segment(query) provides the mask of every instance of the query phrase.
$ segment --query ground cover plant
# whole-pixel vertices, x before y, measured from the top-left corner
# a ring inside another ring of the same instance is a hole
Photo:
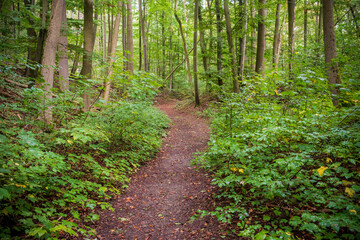
[[[78,108],[77,104],[65,100],[72,97],[59,93],[59,99],[53,109],[55,120],[53,125],[46,125],[36,117],[41,110],[41,105],[36,93],[42,91],[34,88],[25,90],[17,89],[22,98],[15,95],[12,101],[2,97],[1,109],[3,118],[0,129],[0,184],[0,239],[20,239],[29,238],[52,239],[94,235],[95,231],[89,226],[99,219],[97,212],[101,209],[113,209],[108,200],[126,188],[131,173],[153,156],[160,147],[165,128],[169,125],[169,120],[162,112],[151,106],[151,97],[146,101],[120,100],[116,103],[110,103],[101,110],[85,113],[73,109]],[[157,92],[155,87],[152,96]],[[139,89],[133,87],[130,91]]]
[[[200,212],[198,216],[216,215],[219,221],[233,225],[232,233],[236,236],[263,239],[358,239],[360,235],[359,195],[360,187],[359,181],[360,125],[359,119],[360,109],[357,105],[344,108],[334,108],[327,95],[326,85],[314,84],[315,80],[322,81],[314,72],[308,72],[293,82],[286,82],[276,74],[272,78],[272,84],[264,85],[263,79],[249,80],[241,95],[228,94],[216,107],[216,113],[211,125],[212,133],[208,150],[199,162],[207,169],[213,173],[213,183],[221,189],[218,197],[222,203],[214,212]],[[355,95],[347,96],[351,101],[357,102]]]

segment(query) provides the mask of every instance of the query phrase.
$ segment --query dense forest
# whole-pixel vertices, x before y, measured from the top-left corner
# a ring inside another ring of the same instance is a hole
[[[194,219],[211,215],[230,227],[229,235],[249,239],[360,239],[360,233],[360,107],[360,0],[354,0],[267,0],[187,0],[140,0],[136,1],[94,0],[0,0],[0,11],[0,239],[66,239],[96,235],[91,225],[99,220],[99,209],[112,209],[109,200],[126,189],[131,173],[154,156],[160,147],[170,119],[152,105],[158,93],[180,98],[196,107],[206,104],[207,108],[199,114],[211,120],[211,135],[207,151],[193,161],[212,175],[212,183],[218,187],[218,206],[212,211],[198,211]]]

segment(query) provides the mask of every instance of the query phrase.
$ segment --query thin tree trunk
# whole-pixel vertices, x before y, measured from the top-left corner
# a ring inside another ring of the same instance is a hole
[[[240,69],[239,67],[240,73],[239,71],[240,78],[240,82],[244,81],[243,80],[243,78],[245,63],[246,49],[247,31],[247,7],[248,3],[247,0],[244,0],[243,7],[243,29],[242,33],[243,35],[240,40]]]
[[[145,15],[144,17],[142,13],[143,13],[142,8],[143,7],[142,0],[140,0],[138,1],[139,5],[139,14],[140,24],[142,39],[143,51],[144,65],[144,69],[147,73],[149,70],[148,58],[147,49],[147,43],[145,31]]]
[[[193,46],[193,62],[194,80],[194,84],[195,102],[195,107],[199,106],[200,105],[199,92],[198,83],[197,64],[197,35],[198,21],[199,1],[201,0],[195,0],[194,19],[194,27]]]
[[[220,5],[219,0],[215,0],[216,13],[217,25],[217,73],[218,77],[217,78],[219,87],[223,85],[222,74],[222,45],[221,40],[222,42],[221,35],[221,24]]]
[[[162,58],[162,73],[161,75],[164,80],[165,77],[166,66],[165,63],[165,45],[166,41],[165,34],[165,22],[164,24],[165,18],[165,14],[163,10],[161,18],[162,20],[161,24],[162,26],[162,53],[163,51]]]
[[[105,82],[104,103],[105,101],[105,105],[109,99],[110,92],[111,86],[111,78],[113,73],[112,68],[113,70],[113,64],[115,60],[116,54],[116,50],[118,39],[121,16],[119,12],[116,16],[116,17],[113,29],[113,33],[111,43],[110,54],[108,60],[108,67],[107,74]],[[121,7],[121,3],[119,0],[118,5],[119,9]]]
[[[133,41],[133,33],[132,14],[132,9],[131,2],[128,2],[127,5],[127,49],[129,53],[128,58],[128,71],[132,76],[134,73],[134,60]]]
[[[276,15],[275,30],[274,34],[273,51],[273,55],[272,59],[273,67],[276,69],[278,69],[279,59],[280,41],[281,36],[280,29],[280,19],[281,9],[281,5],[279,2],[277,5]]]
[[[213,28],[212,30],[213,22],[213,17],[211,9],[212,1],[210,3],[210,0],[207,0],[208,9],[209,19],[209,39],[210,37],[209,45],[209,49],[212,50],[214,45],[213,42]],[[208,63],[209,68],[211,65],[211,59],[208,55],[207,57]],[[209,74],[209,78],[211,78],[211,74]]]
[[[190,69],[190,63],[188,55],[186,40],[184,35],[183,30],[182,24],[176,13],[174,13],[174,15],[179,25],[179,28],[183,43],[184,47],[185,58],[187,67],[188,77],[188,82],[191,83],[192,83],[192,79]]]
[[[264,56],[266,45],[266,23],[265,25],[266,16],[267,12],[265,8],[266,0],[259,0],[260,6],[259,10],[258,11],[259,17],[258,28],[257,47],[256,64],[255,71],[259,74],[263,73],[265,67],[264,64]]]
[[[103,26],[103,44],[102,48],[103,56],[103,60],[106,61],[107,56],[106,45],[107,41],[106,34],[106,16],[105,11],[102,16],[103,23],[102,28]]]
[[[126,25],[127,27],[126,20],[126,5],[124,2],[122,5],[122,42],[123,52],[123,56],[126,60],[128,58],[127,47],[127,42]],[[128,62],[125,60],[123,64],[124,71],[127,71],[128,69]]]
[[[198,14],[200,30],[200,42],[202,57],[203,61],[203,65],[206,76],[209,77],[208,74],[208,67],[207,56],[207,52],[204,34],[204,27],[202,19],[201,9],[201,5],[199,5]]]
[[[336,39],[334,27],[333,6],[333,0],[322,0],[323,8],[323,24],[324,40],[325,62],[327,69],[327,74],[328,80],[330,84],[330,90],[332,94],[332,101],[334,106],[339,106],[339,101],[337,97],[339,94],[339,88],[337,85],[341,84],[341,80],[339,74],[338,64],[336,60],[337,56],[336,45]]]
[[[318,20],[319,18],[317,32],[316,37],[317,35],[316,40],[317,41],[315,42],[320,43],[323,26],[322,27],[323,23],[323,20],[322,22],[323,16],[323,9],[321,3],[319,1],[319,13]]]
[[[35,51],[36,44],[36,40],[37,36],[36,32],[34,28],[34,24],[33,20],[29,17],[26,19],[28,20],[31,27],[27,27],[27,33],[29,41],[28,54],[27,61],[28,65],[31,65],[36,63],[36,49]],[[26,67],[25,75],[26,77],[35,78],[36,76],[36,72],[34,68],[32,67]],[[32,12],[32,6],[34,6],[35,2],[34,0],[24,0],[24,5],[27,10]]]
[[[235,93],[239,93],[240,92],[238,79],[238,75],[236,63],[235,51],[233,41],[232,35],[232,31],[230,19],[230,15],[229,11],[228,0],[224,0],[224,12],[226,24],[227,39],[229,47],[229,51],[231,55],[231,65],[233,80],[233,90]]]
[[[254,55],[256,47],[256,24],[254,23],[252,25],[251,42],[251,54],[250,65],[250,69],[255,70],[254,57]],[[255,17],[256,17],[255,4],[255,0],[253,0],[251,10],[251,16],[254,22]]]
[[[91,79],[92,75],[92,58],[94,46],[94,33],[93,10],[93,0],[84,0],[84,45],[83,64],[82,69],[80,73],[85,79]],[[85,92],[83,96],[84,100],[84,109],[82,109],[86,112],[90,110],[91,103],[90,102],[90,97],[88,93],[89,92]]]
[[[52,95],[51,88],[53,87],[54,77],[54,69],[56,57],[57,46],[59,41],[62,16],[62,10],[65,0],[53,0],[51,8],[51,12],[49,25],[47,37],[44,44],[44,54],[41,62],[43,66],[41,69],[41,75],[43,76],[44,82],[41,84],[44,90],[44,94],[43,103],[45,108],[44,111],[44,121],[47,123],[52,123],[52,114],[50,106],[47,106],[48,102],[52,100]]]
[[[306,53],[307,49],[307,42],[308,26],[308,11],[307,7],[308,3],[307,0],[305,0],[304,5],[305,6],[304,13],[304,50]]]
[[[68,46],[67,29],[67,25],[66,6],[66,2],[64,1],[62,12],[61,34],[59,40],[58,48],[59,52],[59,58],[58,62],[59,68],[59,75],[60,79],[59,80],[60,90],[63,91],[69,90],[69,72],[68,51]]]
[[[296,1],[294,0],[288,0],[288,26],[289,52],[289,77],[292,81],[293,77],[293,66],[294,56],[295,36],[295,7]]]
[[[172,38],[173,32],[174,31],[170,30],[171,31],[169,39],[169,58],[170,72],[173,72],[173,45]],[[171,75],[171,77],[169,81],[169,90],[172,91],[173,87],[173,75]],[[173,18],[171,14],[171,21],[170,19],[171,23],[171,27],[173,23]],[[172,2],[171,0],[171,4],[172,6]],[[175,1],[176,3],[176,0]],[[176,12],[176,9],[175,10]]]

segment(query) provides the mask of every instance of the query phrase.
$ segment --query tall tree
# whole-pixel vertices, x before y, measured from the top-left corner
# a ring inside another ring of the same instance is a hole
[[[220,3],[219,0],[215,0],[216,15],[217,23],[217,72],[218,78],[217,76],[218,81],[218,85],[221,86],[223,85],[222,74],[222,47],[221,40],[222,42],[221,35],[221,29],[222,31],[221,24]]]
[[[266,26],[265,22],[267,13],[266,7],[265,9],[266,0],[259,0],[259,4],[260,4],[258,12],[259,18],[258,26],[257,47],[256,64],[255,71],[259,74],[263,72],[264,68],[265,68],[264,63],[265,58],[264,57],[266,45]]]
[[[228,0],[224,0],[224,11],[226,26],[227,39],[229,47],[230,56],[231,60],[231,65],[233,81],[233,90],[235,93],[239,93],[240,92],[238,79],[238,75],[236,63],[235,51],[233,42],[232,31],[231,25],[229,8],[228,4]]]
[[[239,70],[240,82],[244,81],[243,80],[243,76],[245,64],[246,45],[247,33],[247,7],[248,3],[247,0],[244,0],[243,5],[242,14],[243,20],[242,35],[240,41],[240,66]]]
[[[44,112],[44,121],[48,123],[52,123],[52,114],[50,106],[46,106],[52,98],[52,93],[51,88],[53,87],[54,77],[54,69],[56,57],[57,46],[59,41],[61,24],[62,20],[62,11],[65,0],[53,0],[51,7],[51,12],[50,19],[47,36],[44,44],[43,57],[41,62],[43,66],[41,69],[41,74],[44,80],[45,81],[41,84],[44,90],[44,97],[43,99],[45,107]]]
[[[195,0],[194,17],[194,27],[193,46],[193,62],[194,80],[194,84],[195,102],[195,106],[199,106],[200,105],[199,90],[198,83],[197,64],[197,36],[198,20],[199,2],[201,0]]]
[[[108,67],[107,74],[105,82],[105,86],[104,99],[105,103],[108,101],[110,93],[111,85],[111,80],[113,72],[113,65],[115,60],[116,54],[116,50],[118,39],[121,16],[120,11],[121,3],[119,0],[118,5],[118,12],[116,16],[112,34],[111,41],[110,53],[108,59]]]
[[[304,49],[306,52],[307,48],[307,43],[308,27],[308,9],[307,4],[308,6],[308,1],[306,0],[304,2]]]
[[[142,9],[143,7],[142,0],[138,0],[139,8],[139,12],[140,24],[142,40],[143,50],[144,65],[144,69],[147,73],[149,70],[148,58],[147,49],[147,43],[145,31],[145,26],[146,24],[145,20],[145,16],[143,16],[143,12]]]
[[[183,42],[185,58],[187,68],[188,76],[188,82],[191,83],[192,83],[192,79],[190,69],[190,63],[189,56],[188,52],[187,47],[185,36],[183,31],[183,27],[181,21],[175,12],[174,14],[175,18],[177,21],[179,25],[179,28],[181,36]]]
[[[280,51],[281,33],[280,32],[280,21],[281,7],[281,3],[278,3],[277,6],[276,13],[275,30],[274,34],[273,51],[272,60],[273,66],[276,70],[278,67]]]
[[[290,79],[293,79],[293,67],[294,56],[295,36],[295,7],[296,1],[294,0],[288,0],[288,27],[289,53],[289,75]]]
[[[127,4],[127,45],[128,57],[127,62],[128,60],[128,69],[127,69],[132,76],[134,72],[134,57],[133,40],[133,36],[132,9],[132,5],[131,0],[129,0],[129,1]]]
[[[322,0],[323,10],[323,24],[324,40],[325,62],[327,70],[327,77],[330,84],[330,90],[332,94],[332,101],[334,106],[338,106],[339,103],[338,98],[339,93],[339,89],[338,85],[341,84],[341,80],[339,74],[338,64],[336,59],[337,57],[336,43],[336,39],[334,27],[333,4],[333,0]]]
[[[29,65],[37,63],[36,62],[36,50],[35,48],[36,44],[37,34],[34,27],[34,22],[30,16],[28,15],[27,19],[29,23],[29,25],[27,28],[27,33],[29,41],[28,53],[27,62],[28,62],[25,73],[25,76],[29,77],[34,78],[36,77],[36,73],[34,68],[33,67],[29,67]],[[35,4],[35,0],[24,0],[24,4],[26,9],[31,13],[33,13],[33,9]]]
[[[84,0],[84,44],[83,63],[82,68],[80,73],[84,78],[85,79],[91,79],[92,75],[92,58],[94,46],[94,35],[95,33],[93,17],[93,0]],[[89,111],[90,109],[91,104],[90,100],[90,96],[88,92],[85,92],[83,96],[84,100],[84,111]]]
[[[65,91],[65,90],[69,90],[69,70],[68,53],[67,22],[66,9],[66,5],[65,0],[63,5],[62,12],[62,18],[61,29],[58,47],[59,55],[58,65],[59,67],[59,82],[60,90]]]
[[[208,76],[209,78],[208,72],[208,68],[207,53],[205,40],[204,25],[202,17],[201,8],[201,3],[199,6],[198,12],[199,26],[200,40],[201,52],[203,65],[206,76]]]

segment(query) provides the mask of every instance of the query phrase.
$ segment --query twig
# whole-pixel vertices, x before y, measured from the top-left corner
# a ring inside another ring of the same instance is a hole
[[[7,79],[5,79],[6,82],[14,84],[20,87],[27,88],[28,88],[28,85],[27,84],[23,84]]]

